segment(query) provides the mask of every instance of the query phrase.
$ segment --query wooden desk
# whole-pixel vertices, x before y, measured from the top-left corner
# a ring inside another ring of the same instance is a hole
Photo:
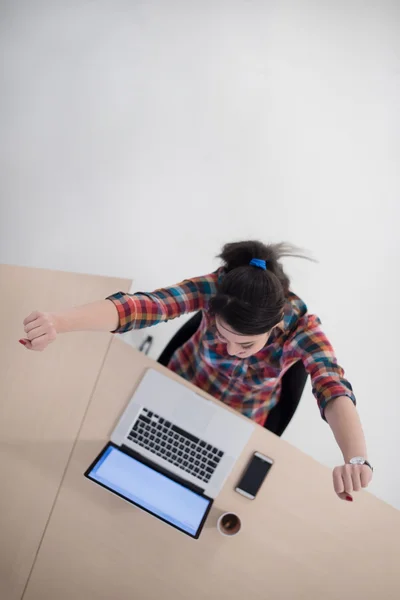
[[[22,321],[33,310],[55,310],[62,307],[97,300],[120,289],[129,289],[131,281],[37,269],[0,265],[1,308],[0,313],[0,594],[1,600],[15,600],[21,598],[33,564],[76,438],[112,337],[110,334],[82,333],[63,336],[43,353],[28,352],[17,341],[24,336]]]
[[[349,600],[397,600],[400,596],[399,558],[400,552],[400,512],[367,493],[358,494],[354,504],[339,501],[333,493],[330,470],[258,426],[217,501],[199,541],[193,540],[85,479],[83,473],[105,442],[147,366],[164,369],[115,338],[111,346],[75,446],[23,600],[154,600],[159,598],[185,600],[240,600],[244,598],[280,600]],[[248,501],[233,491],[241,470],[255,449],[273,457],[277,461],[255,501]],[[223,538],[215,528],[217,517],[225,510],[237,511],[243,522],[242,532],[234,538]],[[56,455],[63,442],[54,437],[50,444]]]

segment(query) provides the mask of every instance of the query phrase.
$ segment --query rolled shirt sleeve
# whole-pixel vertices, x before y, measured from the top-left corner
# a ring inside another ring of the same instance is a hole
[[[140,329],[152,326],[175,318],[184,314],[198,311],[206,308],[211,298],[215,294],[218,280],[218,271],[211,274],[186,280],[178,284],[148,293],[141,292],[133,294],[121,292],[111,295],[107,299],[113,302],[117,309],[119,317],[119,325],[112,333],[123,333],[133,329]]]
[[[344,396],[348,396],[356,405],[356,399],[350,382],[345,377],[344,369],[338,364],[333,347],[324,333],[321,328],[321,321],[314,315],[307,315],[302,318],[303,323],[299,326],[296,334],[291,341],[292,349],[293,353],[301,359],[307,371],[311,377],[313,393],[318,403],[322,418],[325,419],[325,409],[329,401],[337,397]]]

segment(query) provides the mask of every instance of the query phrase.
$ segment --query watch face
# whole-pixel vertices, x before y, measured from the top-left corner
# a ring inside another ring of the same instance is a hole
[[[359,464],[361,465],[365,463],[365,459],[362,457],[355,457],[351,459],[350,460],[350,464]]]

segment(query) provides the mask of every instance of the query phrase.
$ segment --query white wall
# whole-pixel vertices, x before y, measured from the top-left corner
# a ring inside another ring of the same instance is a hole
[[[136,288],[150,289],[211,270],[217,264],[213,258],[224,241],[254,237],[274,241],[287,240],[307,248],[321,261],[318,266],[295,260],[286,263],[295,289],[321,317],[355,388],[376,471],[372,491],[400,508],[398,423],[400,419],[397,378],[399,322],[396,303],[399,291],[399,177],[398,173],[400,6],[398,2],[251,1],[100,0],[96,1],[2,0],[0,51],[4,61],[0,106],[1,197],[0,258],[2,262],[135,278]],[[328,465],[336,465],[341,457],[308,391],[285,438]],[[152,330],[160,349],[176,327],[176,322]]]

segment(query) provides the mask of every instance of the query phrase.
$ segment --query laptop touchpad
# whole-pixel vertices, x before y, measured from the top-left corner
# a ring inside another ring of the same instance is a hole
[[[186,427],[189,429],[192,428],[197,431],[200,429],[205,431],[209,423],[215,414],[215,410],[210,402],[210,406],[204,402],[179,402],[179,406],[175,412],[174,416],[176,419],[176,423]]]

